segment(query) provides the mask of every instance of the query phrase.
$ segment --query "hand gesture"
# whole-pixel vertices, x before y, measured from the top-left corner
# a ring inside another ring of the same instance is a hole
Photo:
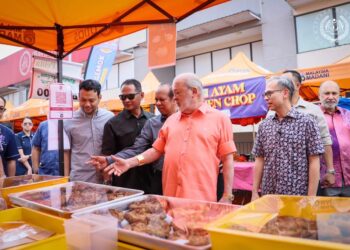
[[[108,165],[107,161],[105,156],[91,156],[90,160],[85,163],[90,164],[94,167],[99,171],[105,169]]]
[[[116,157],[112,155],[111,157],[115,162],[104,169],[104,171],[108,173],[110,175],[115,174],[113,175],[119,176],[126,172],[127,171],[131,168],[131,166],[128,161],[128,160],[123,159]]]

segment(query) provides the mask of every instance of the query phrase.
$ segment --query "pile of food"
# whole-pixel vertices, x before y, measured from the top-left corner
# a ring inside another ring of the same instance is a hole
[[[283,236],[295,237],[300,238],[318,240],[323,240],[342,243],[350,243],[350,213],[345,213],[341,214],[335,214],[327,216],[321,219],[313,220],[298,217],[286,216],[277,216],[272,219],[265,224],[259,231],[259,233],[262,233]],[[231,229],[243,231],[251,231],[248,226],[240,225],[232,225]]]
[[[202,246],[210,244],[209,236],[208,232],[203,227],[209,222],[233,210],[232,208],[227,209],[223,209],[222,205],[216,203],[217,207],[211,204],[198,204],[194,203],[182,205],[178,204],[172,204],[170,200],[160,197],[150,196],[145,199],[140,201],[131,202],[128,206],[127,210],[123,210],[114,208],[109,210],[109,214],[119,219],[119,227],[128,230],[130,230],[166,239],[193,246]]]
[[[106,188],[99,188],[85,184],[81,183],[76,183],[72,186],[63,186],[57,189],[57,193],[50,189],[49,190],[28,192],[21,195],[20,198],[33,202],[52,207],[65,211],[71,211],[109,201],[124,197],[132,194],[133,193],[121,190],[114,190]]]

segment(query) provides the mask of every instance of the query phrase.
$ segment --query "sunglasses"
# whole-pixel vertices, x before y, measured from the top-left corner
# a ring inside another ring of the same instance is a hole
[[[29,122],[25,122],[25,123],[22,124],[24,125],[33,125],[33,124]]]
[[[2,106],[0,108],[0,112],[2,112],[6,111],[6,108]]]
[[[119,98],[123,101],[127,100],[125,99],[133,100],[137,94],[140,94],[140,92],[136,92],[138,93],[125,94],[125,95],[123,94],[119,95]]]

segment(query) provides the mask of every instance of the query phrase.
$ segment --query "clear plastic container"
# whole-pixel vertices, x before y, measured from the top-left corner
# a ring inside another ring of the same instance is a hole
[[[118,234],[118,220],[99,216],[90,215],[86,216],[82,216],[79,218],[73,218],[65,221],[64,223],[66,235],[67,245],[68,249],[73,249],[77,250],[79,249],[84,250],[105,249],[103,250],[115,249],[116,243],[118,239],[117,232]]]
[[[76,218],[86,217],[94,221],[95,216],[99,216],[112,221],[115,218],[119,218],[118,228],[118,240],[149,249],[184,249],[199,250],[210,249],[210,244],[209,235],[205,229],[207,224],[239,208],[240,206],[193,200],[153,195],[144,195],[127,200],[93,209],[89,209],[79,213],[74,213],[71,217]]]
[[[73,212],[78,212],[90,207],[98,207],[102,205],[124,200],[133,197],[142,195],[143,191],[90,183],[82,182],[77,181],[34,190],[12,194],[9,196],[12,203],[20,206],[32,208],[33,209],[42,211],[66,218],[70,218]]]
[[[29,175],[9,177],[0,179],[0,193],[3,197],[7,203],[7,207],[12,205],[8,197],[10,193],[15,193],[45,187],[59,184],[68,182],[68,177],[58,176],[41,175],[37,175],[33,174],[34,175]]]
[[[289,250],[300,249],[316,250],[335,249],[350,249],[350,198],[330,197],[285,196],[281,195],[267,195],[212,223],[208,227],[212,242],[212,249],[231,249],[238,246],[243,249],[268,249],[272,250],[277,249]]]

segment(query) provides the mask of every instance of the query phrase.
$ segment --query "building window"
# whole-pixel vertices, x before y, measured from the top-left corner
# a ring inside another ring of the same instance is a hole
[[[299,53],[315,50],[328,48],[348,44],[350,44],[350,4],[347,4],[338,6],[307,14],[295,17],[298,52]]]

